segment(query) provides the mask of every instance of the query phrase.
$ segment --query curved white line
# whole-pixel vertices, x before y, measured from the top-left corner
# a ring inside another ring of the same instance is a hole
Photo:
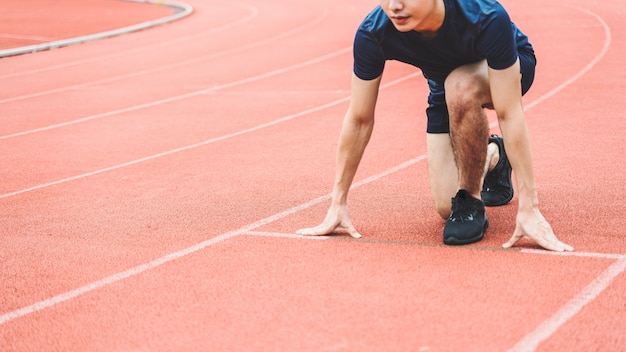
[[[259,80],[297,69],[326,60],[339,55],[349,52],[351,48],[348,47],[317,58],[287,67],[237,81],[221,85],[217,85],[212,87],[150,102],[99,114],[93,115],[78,119],[66,122],[12,134],[8,135],[0,136],[0,140],[2,140],[50,130],[106,117],[128,112],[161,105],[172,102],[178,101],[232,87]]]
[[[6,198],[48,187],[68,182],[77,180],[141,163],[147,161],[197,148],[206,145],[260,130],[264,128],[278,124],[287,121],[346,102],[351,98],[348,96],[322,105],[274,120],[243,130],[218,137],[213,138],[197,143],[159,153],[106,168],[50,182],[8,193],[0,195],[0,199]],[[402,82],[410,78],[417,76],[419,74],[415,74],[401,78],[386,85],[386,87]],[[327,56],[333,56],[341,54],[349,50],[345,49]],[[296,68],[292,67],[279,70],[284,72]],[[295,66],[305,66],[309,63],[303,63]],[[214,89],[209,89],[201,92],[206,93]],[[324,57],[317,60],[322,61],[328,57]],[[250,79],[243,81],[251,81],[258,78]],[[277,74],[275,70],[272,74]],[[269,74],[264,77],[269,77]],[[220,89],[226,87],[222,86]]]
[[[347,98],[344,98],[298,114],[288,116],[241,131],[184,147],[179,148],[132,161],[107,168],[44,184],[0,195],[0,199],[6,198],[39,189],[87,177],[114,170],[146,161],[187,150],[262,129],[275,124],[338,104]],[[75,120],[66,124],[61,124],[35,130],[37,132],[103,117],[159,105],[175,101],[250,82],[303,67],[349,51],[352,48],[347,48],[319,58],[257,76],[223,85],[186,94],[111,112],[87,117],[79,120]],[[577,79],[569,79],[565,81],[568,84],[562,84],[544,94],[550,97],[574,82],[591,69],[606,53],[611,42],[611,34],[608,25],[598,15],[585,11],[591,14],[602,24],[605,29],[605,43],[599,54],[587,65],[579,72],[572,77]],[[534,102],[525,109],[527,110],[539,104]],[[0,140],[18,135],[20,134],[18,134],[0,137]],[[545,101],[544,96],[540,96],[537,101],[541,102]],[[489,127],[496,127],[498,122],[492,122]],[[416,74],[407,76],[411,77]]]
[[[0,326],[10,321],[56,305],[114,283],[136,275],[201,250],[215,244],[242,234],[248,233],[256,229],[311,207],[326,200],[329,196],[325,195],[287,210],[260,220],[236,230],[220,235],[146,263],[112,275],[75,289],[0,315]],[[350,97],[346,97],[331,103],[276,120],[254,130],[285,121],[347,101]],[[388,175],[391,171],[386,171],[357,183],[352,187],[357,187],[373,181]],[[426,158],[423,155],[392,169],[392,172],[398,171],[400,167],[406,167]],[[383,88],[397,84],[418,75],[414,74],[386,84]],[[190,149],[196,146],[190,146],[186,149]],[[248,133],[243,131],[238,134]]]
[[[611,31],[607,23],[598,15],[586,9],[576,7],[577,10],[584,12],[596,18],[596,19],[602,26],[604,30],[605,40],[602,48],[598,54],[582,69],[577,73],[561,84],[526,106],[526,110],[527,110],[537,105],[550,98],[559,92],[579,79],[593,68],[606,54],[612,42],[612,36]]]
[[[248,5],[238,5],[239,7],[244,8],[249,11],[248,15],[224,25],[216,27],[200,32],[194,34],[176,38],[154,44],[113,53],[106,55],[101,55],[96,57],[68,62],[62,64],[47,66],[32,70],[17,72],[4,75],[0,75],[0,79],[10,78],[27,75],[38,74],[42,72],[55,70],[73,66],[83,64],[106,60],[113,58],[127,55],[131,53],[135,53],[147,51],[185,41],[192,40],[208,35],[221,32],[250,21],[257,17],[259,13],[258,8]]]
[[[10,49],[0,50],[0,58],[30,53],[58,48],[102,39],[142,30],[175,21],[190,15],[194,11],[190,5],[178,2],[166,0],[160,0],[156,1],[150,0],[124,0],[122,1],[139,2],[167,6],[178,10],[174,14],[154,20],[144,22],[137,24],[116,29],[83,36],[21,47]]]
[[[582,308],[592,301],[603,291],[609,286],[614,278],[626,271],[626,253],[619,260],[608,268],[598,276],[588,285],[550,317],[525,336],[513,347],[508,351],[513,352],[530,352],[536,350],[540,343],[551,337],[557,330],[573,317],[580,312]],[[528,108],[533,107],[551,97],[575,81],[580,78],[594,67],[607,52],[612,42],[610,26],[598,15],[586,9],[576,7],[576,9],[592,16],[602,25],[604,29],[605,39],[604,44],[599,54],[586,66],[578,73],[535,101]]]
[[[42,96],[103,83],[107,83],[129,78],[134,77],[151,74],[192,64],[244,51],[252,48],[261,46],[310,29],[324,20],[328,15],[326,8],[323,13],[317,18],[310,22],[290,31],[283,32],[278,35],[228,50],[197,57],[167,65],[164,65],[154,68],[137,71],[126,74],[80,84],[68,86],[60,88],[4,99],[0,99],[0,104],[18,101]],[[12,135],[0,136],[0,139],[8,138],[12,136],[28,134],[33,132],[24,131]],[[31,131],[38,131],[37,128]]]

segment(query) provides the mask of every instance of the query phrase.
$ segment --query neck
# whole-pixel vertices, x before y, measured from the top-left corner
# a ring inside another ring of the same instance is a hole
[[[426,37],[431,37],[436,34],[443,24],[445,17],[445,5],[443,0],[435,0],[432,10],[428,16],[423,20],[421,24],[417,26],[414,30]]]

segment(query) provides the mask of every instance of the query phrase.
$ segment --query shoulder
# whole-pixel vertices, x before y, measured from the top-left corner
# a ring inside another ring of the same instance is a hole
[[[380,39],[384,36],[388,28],[391,23],[387,15],[385,14],[380,5],[379,5],[370,12],[363,20],[358,28],[357,35],[363,35],[372,37]]]
[[[497,0],[445,0],[446,8],[451,10],[451,16],[455,17],[454,22],[458,24],[461,23],[470,31],[476,33],[480,33],[492,27],[495,22],[498,25],[510,25],[511,21],[509,15],[504,7]]]
[[[482,0],[466,1],[452,0],[467,4],[472,3],[475,5],[474,11],[477,21],[477,46],[479,51],[485,56],[490,67],[494,69],[502,69],[507,68],[514,64],[518,56],[518,51],[517,47],[523,42],[522,34],[513,23],[508,13],[500,3],[494,0]]]
[[[357,77],[364,80],[371,80],[381,75],[385,65],[386,58],[383,47],[383,43],[388,33],[390,22],[388,18],[380,6],[378,6],[367,15],[358,28],[354,41],[353,48],[354,66],[353,70]]]

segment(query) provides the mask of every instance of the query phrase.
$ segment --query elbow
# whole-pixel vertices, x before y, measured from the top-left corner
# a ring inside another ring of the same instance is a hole
[[[356,125],[364,127],[369,126],[373,126],[375,120],[373,112],[355,111],[350,109],[346,115],[345,121],[351,123],[352,125]]]
[[[508,105],[504,108],[500,108],[496,107],[495,110],[498,120],[500,123],[504,122],[508,122],[514,120],[524,120],[524,113],[522,105],[520,101],[519,105],[518,103]]]

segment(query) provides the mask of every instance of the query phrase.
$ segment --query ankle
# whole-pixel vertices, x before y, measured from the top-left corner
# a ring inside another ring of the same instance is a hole
[[[458,190],[460,191],[464,191],[467,195],[472,197],[473,198],[478,200],[482,200],[480,190],[475,192],[468,190],[468,188],[464,188],[462,187]]]

